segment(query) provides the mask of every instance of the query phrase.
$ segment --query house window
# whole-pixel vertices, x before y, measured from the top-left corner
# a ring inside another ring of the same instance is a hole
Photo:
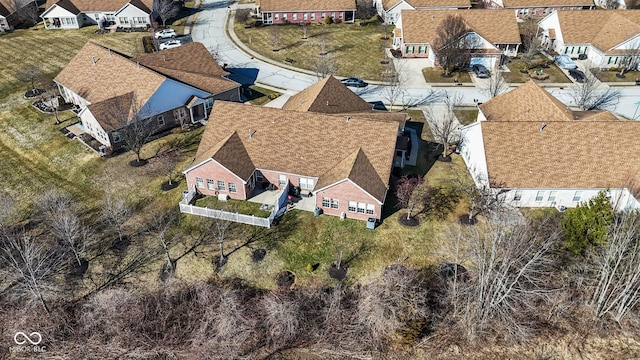
[[[204,188],[204,182],[203,178],[197,177],[196,178],[196,186],[199,188]]]
[[[164,126],[165,124],[164,116],[162,115],[158,115],[157,117],[157,121],[159,126]]]
[[[278,180],[278,184],[281,185],[285,185],[287,183],[287,179],[285,175],[279,175]]]
[[[357,204],[357,202],[353,201],[349,201],[348,204],[348,211],[351,212],[356,212]]]
[[[283,21],[285,21],[286,23],[287,19],[287,15],[285,12],[283,15]]]
[[[514,196],[513,201],[520,201],[522,196],[522,191],[520,190],[516,190]]]
[[[572,201],[575,202],[579,202],[581,199],[582,191],[575,191]]]
[[[119,17],[119,22],[122,24],[129,24],[129,20],[128,17]]]
[[[550,191],[548,198],[548,201],[552,202],[557,200],[556,199],[557,191]]]
[[[327,198],[323,197],[322,202],[322,207],[327,208],[338,209],[339,207],[339,202],[337,199]]]
[[[216,189],[215,182],[215,181],[211,179],[207,179],[206,182],[207,180],[207,188],[210,190],[214,190]]]
[[[303,189],[312,190],[314,185],[314,179],[300,178],[300,188]]]
[[[184,108],[177,108],[179,109],[175,109],[173,113],[175,119],[181,121],[186,119],[186,109]]]
[[[422,53],[420,54],[426,53],[426,45],[420,45],[418,48],[418,53]]]
[[[231,182],[228,183],[229,188],[229,192],[235,192],[233,193],[237,192],[236,185],[235,183]]]
[[[322,16],[323,19],[326,18],[326,14],[324,11],[321,16]]]
[[[303,20],[307,20],[308,18],[308,13],[304,13],[303,16]]]
[[[144,17],[133,17],[133,23],[137,25],[142,25],[146,23],[146,21]]]
[[[278,21],[279,19],[279,13],[275,13],[274,16],[274,20]]]
[[[544,197],[545,191],[538,191],[536,195],[535,201],[540,202],[538,201],[542,201]]]
[[[366,209],[366,203],[360,203],[360,201],[357,205],[357,213],[365,213]]]
[[[226,189],[225,186],[225,182],[220,180],[218,180],[217,183],[218,190],[224,191]]]
[[[122,139],[119,133],[118,132],[114,132],[113,135],[113,141],[116,143],[121,141]]]
[[[372,204],[367,204],[366,212],[368,215],[372,215],[374,214],[375,206]]]
[[[264,177],[262,173],[258,170],[255,171],[256,181],[261,182],[265,181],[264,180]]]
[[[332,19],[335,18],[335,12],[333,12],[332,11],[331,16]]]
[[[297,19],[297,14],[295,13],[292,14],[292,18],[295,22]]]
[[[313,20],[315,20],[315,13],[311,13],[310,15],[310,19]]]
[[[413,45],[410,45],[406,46],[406,53],[408,54],[412,54],[414,51],[414,47]]]
[[[339,14],[339,19],[342,19],[343,18],[343,14],[341,11]]]

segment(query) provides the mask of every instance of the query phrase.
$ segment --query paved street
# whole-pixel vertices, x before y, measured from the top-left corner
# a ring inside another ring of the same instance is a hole
[[[191,32],[193,40],[203,43],[211,52],[216,52],[220,62],[227,64],[227,68],[233,72],[232,79],[244,84],[258,83],[276,88],[281,92],[292,95],[316,82],[318,78],[314,76],[279,67],[259,59],[259,55],[250,55],[240,50],[230,41],[225,32],[225,20],[228,12],[238,7],[236,2],[224,0],[202,0],[202,9],[199,13]],[[640,101],[640,86],[627,86],[618,88],[622,91],[622,96],[617,106],[612,110],[629,118],[640,117],[638,107],[635,103]],[[473,99],[478,99],[481,103],[489,99],[479,87],[454,87],[438,88],[439,90],[456,91],[463,95],[463,104],[474,105]],[[407,84],[405,99],[418,99],[425,96],[434,88],[418,79],[414,79]],[[368,88],[354,90],[366,100],[371,102],[384,100],[383,86],[370,85]],[[547,88],[552,94],[567,104],[571,105],[568,85],[562,89],[558,86]],[[253,5],[240,5],[244,7]]]

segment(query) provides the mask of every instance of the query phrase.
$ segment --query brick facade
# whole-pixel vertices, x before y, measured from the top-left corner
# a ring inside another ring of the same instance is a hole
[[[196,188],[199,193],[209,196],[215,196],[219,194],[228,194],[230,198],[240,200],[246,200],[247,196],[253,190],[249,188],[249,184],[245,185],[243,180],[213,160],[210,160],[205,163],[197,167],[192,169],[186,174],[186,178],[188,189]],[[235,184],[236,192],[230,191],[231,186]],[[219,181],[224,182],[224,188],[219,186]],[[197,179],[202,179],[201,183]]]
[[[355,13],[353,10],[335,10],[331,11],[297,11],[299,12],[286,11],[262,12],[263,23],[268,24],[286,24],[293,23],[291,24],[314,23],[324,23],[327,17],[331,17],[334,23],[349,22],[353,22]]]
[[[340,216],[343,212],[346,217],[365,221],[369,218],[381,219],[382,215],[382,205],[374,198],[352,182],[348,180],[345,180],[318,192],[314,193],[316,198],[316,206],[322,209],[325,214],[336,216]],[[356,211],[349,210],[349,202],[353,202],[365,204],[364,213],[357,211],[359,206],[356,206]],[[337,208],[333,208],[331,200],[328,207],[326,201],[323,205],[323,200],[332,199],[338,201]],[[373,205],[373,214],[368,214],[366,205]]]

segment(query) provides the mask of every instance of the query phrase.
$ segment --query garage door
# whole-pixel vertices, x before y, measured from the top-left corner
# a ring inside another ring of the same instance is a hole
[[[492,69],[493,67],[493,63],[492,58],[482,57],[472,57],[470,60],[469,67],[473,66],[475,64],[479,64],[483,65],[488,69]]]

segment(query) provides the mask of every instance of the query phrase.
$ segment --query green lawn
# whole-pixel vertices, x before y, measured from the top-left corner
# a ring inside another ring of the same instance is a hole
[[[291,65],[304,69],[315,71],[320,67],[320,63],[334,63],[328,67],[335,67],[335,74],[341,76],[356,77],[371,80],[383,80],[382,75],[388,65],[380,64],[385,58],[384,48],[390,46],[391,38],[383,40],[383,28],[376,24],[361,26],[354,24],[342,24],[318,25],[314,24],[307,26],[307,38],[303,39],[303,26],[294,25],[266,26],[245,28],[245,24],[236,22],[234,28],[239,39],[247,46],[258,53],[268,58],[285,63],[285,59],[292,59]],[[327,53],[324,57],[329,61],[323,61],[321,54],[323,41]],[[278,42],[277,51],[274,51],[274,39],[277,35]]]
[[[468,125],[475,122],[477,120],[478,110],[476,109],[471,110],[465,109],[455,109],[454,113],[459,122],[463,125]]]
[[[256,85],[251,85],[245,90],[244,95],[251,104],[256,105],[263,105],[278,97],[279,93],[278,92],[263,88]]]
[[[245,201],[230,199],[226,201],[220,201],[214,196],[209,196],[196,200],[196,206],[204,207],[214,209],[240,213],[240,214],[251,215],[258,217],[262,217],[266,218],[270,215],[269,211],[260,210],[260,206],[261,204]]]
[[[424,75],[426,83],[455,83],[456,80],[461,83],[471,83],[472,81],[468,71],[457,71],[450,75],[445,75],[444,70],[439,67],[435,68],[426,68],[422,69],[423,77]]]
[[[615,76],[621,72],[617,71],[601,71],[597,69],[591,69],[592,73],[594,73],[599,80],[603,82],[633,82],[637,80],[635,79],[640,79],[640,71],[630,71],[625,73],[623,78],[617,77],[619,76]]]
[[[520,70],[527,67],[525,63],[522,59],[512,59],[507,66],[509,68],[509,72],[503,72],[503,75],[507,83],[523,83],[531,79],[528,72],[523,74]],[[548,74],[549,78],[545,80],[541,80],[533,79],[539,83],[571,83],[571,81],[555,64],[551,64],[548,68],[543,68],[538,66],[528,70],[530,71],[541,70],[544,74]]]

